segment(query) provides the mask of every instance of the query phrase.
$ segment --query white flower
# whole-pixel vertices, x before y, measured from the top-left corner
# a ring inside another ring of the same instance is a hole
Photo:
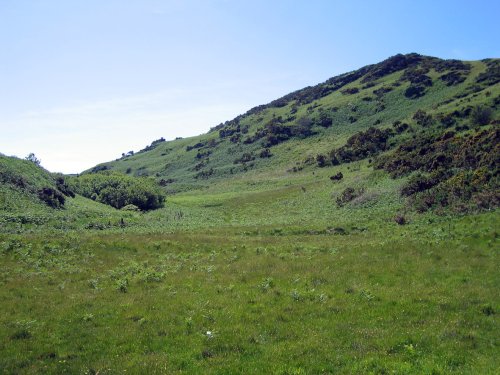
[[[208,331],[207,330],[206,335],[208,338],[212,338],[213,336],[212,331]]]

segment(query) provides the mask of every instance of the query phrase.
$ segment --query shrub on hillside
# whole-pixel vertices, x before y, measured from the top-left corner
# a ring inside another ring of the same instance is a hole
[[[343,90],[341,90],[341,93],[344,95],[351,95],[355,94],[359,92],[359,88],[355,87],[351,87],[353,88],[347,88]]]
[[[405,131],[409,128],[409,125],[406,123],[401,123],[401,121],[395,121],[393,124],[393,128],[396,133],[399,134],[403,133]]]
[[[327,164],[327,160],[326,156],[322,154],[318,154],[316,157],[316,161],[317,165],[321,168],[325,167]]]
[[[317,124],[322,127],[327,128],[331,126],[332,126],[333,122],[331,115],[324,111],[321,111],[317,120]]]
[[[273,155],[272,154],[269,148],[266,148],[260,151],[262,152],[259,153],[259,157],[262,158],[269,158]]]
[[[58,176],[55,180],[56,186],[59,191],[66,196],[74,198],[75,197],[75,193],[74,192],[70,187],[65,180],[66,179],[62,176]]]
[[[490,86],[500,82],[500,62],[496,59],[488,59],[482,61],[486,63],[487,67],[486,71],[478,75],[475,82],[485,85]]]
[[[242,164],[247,163],[254,160],[255,158],[256,157],[252,154],[254,153],[250,153],[246,152],[248,153],[243,153],[241,157],[237,159],[235,159],[233,163],[236,164]]]
[[[404,94],[407,98],[412,99],[416,99],[421,97],[425,95],[426,90],[425,86],[413,84],[412,84],[405,90]]]
[[[74,193],[68,185],[62,175],[56,175],[52,174],[39,165],[35,156],[31,153],[28,158],[23,160],[13,157],[0,157],[0,184],[4,184],[14,189],[19,190],[26,194],[36,197],[49,206],[53,208],[63,208],[65,201],[65,197],[75,197]]]
[[[296,122],[295,126],[292,129],[292,135],[295,136],[302,138],[306,138],[316,133],[312,130],[314,124],[311,118],[307,116],[303,117],[299,118]]]
[[[417,124],[422,126],[425,127],[429,126],[433,123],[432,115],[428,114],[424,111],[419,109],[415,113],[412,118],[412,119],[416,121]]]
[[[367,157],[375,155],[382,151],[386,150],[388,146],[387,143],[388,139],[393,136],[393,131],[390,129],[381,130],[377,128],[370,127],[366,131],[362,131],[355,134],[348,139],[345,145],[337,149],[332,150],[329,155],[332,165],[336,165],[363,159]]]
[[[471,119],[473,123],[473,124],[477,125],[482,126],[489,124],[492,119],[493,115],[493,111],[489,107],[477,106],[472,109],[470,116],[471,114]]]
[[[444,74],[439,77],[442,81],[446,83],[447,86],[453,86],[461,83],[464,82],[467,77],[463,73],[456,71],[451,71],[451,72]]]
[[[410,196],[415,194],[429,189],[438,184],[443,178],[442,174],[430,175],[431,176],[424,175],[420,173],[417,173],[410,178],[403,186],[401,189],[401,195],[406,196]]]
[[[401,144],[392,154],[381,157],[375,162],[375,167],[385,169],[394,178],[399,177],[418,170],[402,187],[401,194],[411,198],[410,202],[418,211],[422,212],[432,208],[449,206],[461,210],[471,207],[484,209],[497,207],[500,200],[499,190],[500,186],[500,131],[496,129],[489,129],[470,134],[457,134],[449,131],[439,134],[421,136]]]
[[[330,180],[333,181],[339,181],[343,179],[343,175],[342,172],[338,172],[337,174],[330,176]]]
[[[165,198],[159,187],[152,179],[146,178],[136,178],[116,173],[114,173],[86,174],[72,179],[70,185],[74,191],[86,197],[119,209],[128,205],[132,204],[143,210],[151,210],[163,207]]]
[[[352,201],[356,198],[362,195],[364,191],[362,188],[358,189],[356,189],[352,187],[348,187],[336,198],[336,202],[338,207],[341,207],[348,203]]]
[[[48,187],[44,187],[38,191],[38,195],[39,199],[46,203],[49,206],[53,208],[61,208],[63,207],[65,202],[65,197],[59,190]]]

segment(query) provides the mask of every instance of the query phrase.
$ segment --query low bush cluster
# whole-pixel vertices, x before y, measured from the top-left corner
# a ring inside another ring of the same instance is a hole
[[[356,198],[360,196],[365,192],[362,188],[356,189],[352,187],[348,187],[336,198],[336,202],[338,207],[342,207]]]
[[[87,174],[74,178],[69,182],[74,191],[86,197],[119,209],[131,204],[136,206],[142,210],[151,210],[163,207],[165,198],[161,190],[153,179],[145,178],[135,178],[117,173],[105,172],[107,173]]]
[[[500,82],[500,63],[498,59],[492,60],[494,59],[487,59],[482,61],[487,64],[487,69],[476,78],[476,82],[486,86],[490,86],[496,84]]]
[[[138,152],[139,153],[143,153],[151,150],[155,148],[162,143],[166,142],[165,141],[165,140],[162,136],[160,139],[154,140],[151,144],[147,146],[143,149]],[[133,151],[132,154],[133,156]]]
[[[38,191],[38,195],[39,199],[46,203],[49,206],[53,208],[62,208],[64,205],[65,201],[65,197],[59,190],[49,187],[44,187]]]
[[[411,198],[410,202],[419,211],[425,211],[432,208],[451,206],[462,208],[467,205],[476,208],[494,208],[499,206],[500,198],[499,190],[500,184],[500,129],[479,130],[471,134],[459,134],[449,131],[434,135],[424,135],[400,145],[392,154],[379,157],[375,164],[375,168],[381,168],[390,173],[394,179],[415,172],[402,187],[401,194]]]
[[[329,159],[332,165],[336,165],[363,159],[378,154],[378,153],[387,149],[387,140],[394,135],[392,129],[387,129],[383,130],[373,127],[369,127],[366,131],[362,131],[355,134],[348,139],[345,145],[339,148],[332,150],[329,155]]]

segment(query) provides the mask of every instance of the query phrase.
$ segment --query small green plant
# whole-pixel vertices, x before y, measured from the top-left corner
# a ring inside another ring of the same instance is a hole
[[[303,297],[301,293],[296,289],[294,289],[290,294],[290,295],[294,301],[298,302],[303,300]]]
[[[272,277],[267,277],[259,284],[259,288],[264,292],[268,292],[267,291],[275,286],[274,281]]]
[[[88,284],[91,289],[95,289],[95,290],[99,289],[98,284],[99,286],[99,282],[98,279],[90,279],[88,282]]]
[[[123,278],[116,281],[116,290],[117,290],[122,293],[127,293],[128,291],[128,289],[129,283],[127,278]]]
[[[82,316],[81,320],[85,322],[89,322],[92,321],[94,319],[94,315],[91,313],[86,313]]]

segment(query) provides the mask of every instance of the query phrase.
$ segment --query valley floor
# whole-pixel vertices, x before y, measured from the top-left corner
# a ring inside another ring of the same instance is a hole
[[[231,226],[155,233],[107,232],[28,233],[0,235],[0,372],[7,374],[85,374],[146,373],[307,374],[396,373],[400,374],[499,373],[499,332],[498,214],[491,212],[472,216],[423,218],[407,225],[381,225],[378,230],[316,230],[299,227]]]

